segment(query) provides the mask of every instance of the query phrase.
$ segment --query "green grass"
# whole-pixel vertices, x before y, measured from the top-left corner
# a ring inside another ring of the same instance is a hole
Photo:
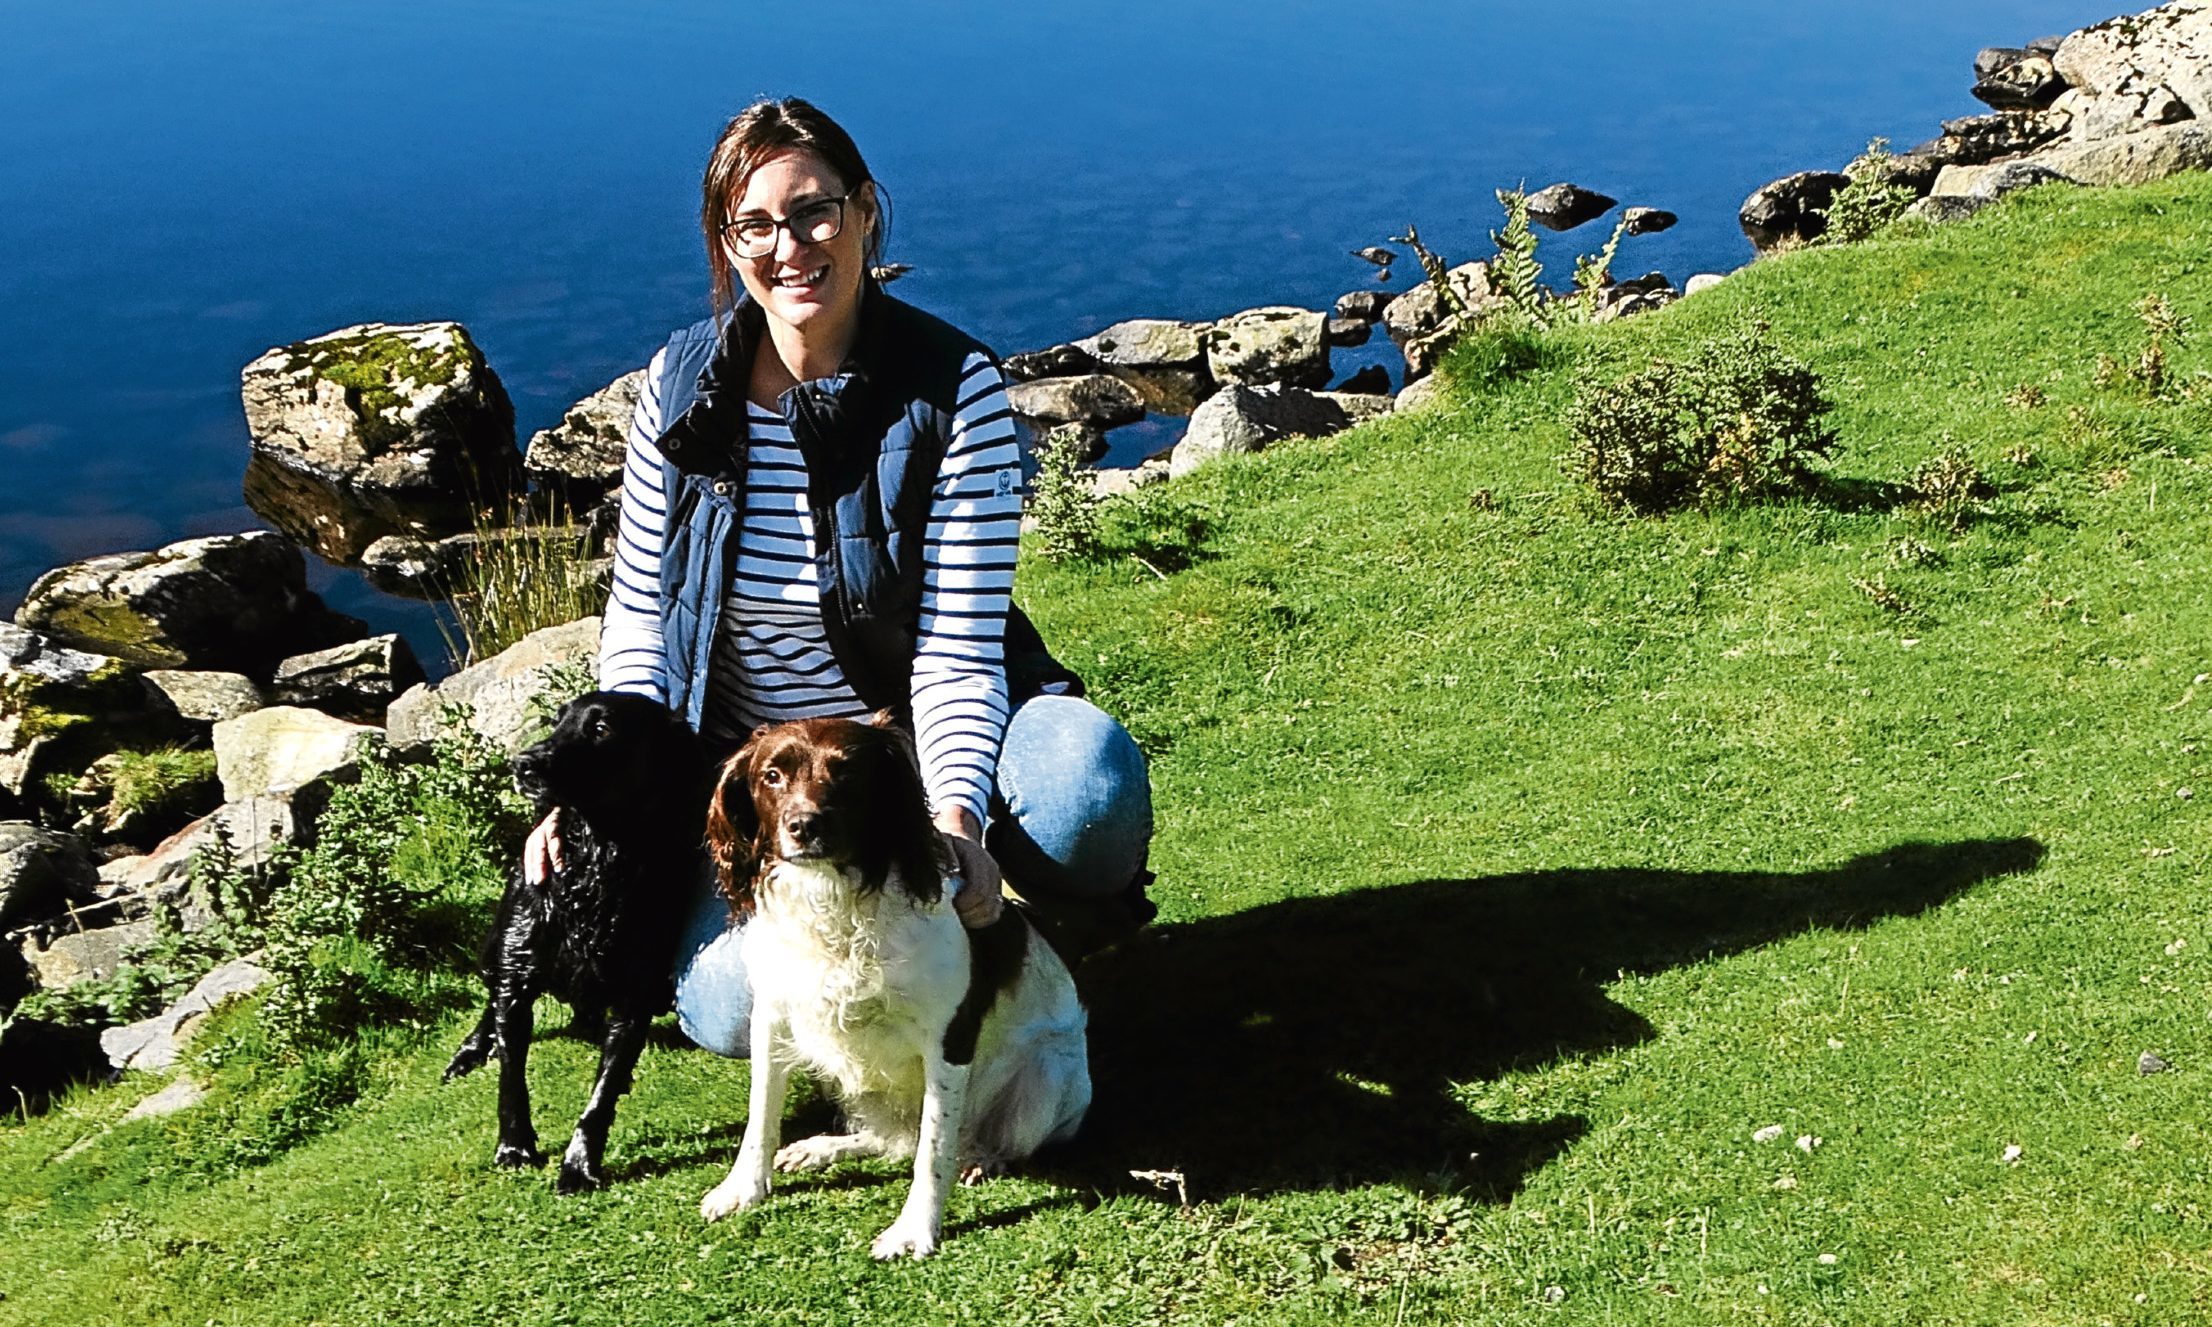
[[[1514,369],[1465,362],[1444,407],[1203,470],[1136,526],[1178,531],[1172,564],[1025,565],[1021,596],[1050,638],[1155,756],[1162,939],[1089,973],[1099,1097],[1092,1138],[1037,1173],[956,1193],[946,1254],[924,1266],[874,1267],[865,1249],[904,1195],[896,1167],[857,1164],[784,1185],[762,1209],[707,1229],[693,1208],[735,1151],[746,1069],[669,1043],[650,1049],[610,1144],[611,1190],[558,1202],[549,1175],[492,1170],[492,1076],[437,1084],[461,1018],[379,1031],[325,1082],[284,1084],[241,1031],[208,1105],[161,1123],[117,1123],[147,1084],[77,1092],[48,1114],[0,1130],[0,1321],[51,1322],[982,1322],[2169,1323],[2212,1320],[2211,948],[2200,885],[2212,860],[2212,601],[2205,593],[2212,408],[2092,383],[2098,355],[2133,362],[2147,290],[2205,324],[2212,309],[2212,177],[2129,192],[2034,190],[1956,226],[1771,260],[1654,317],[1553,333]],[[1676,355],[1755,311],[1828,381],[1840,440],[1820,499],[1640,519],[1597,515],[1559,469],[1574,371]],[[1966,519],[1915,510],[1904,488],[1923,460],[1962,451],[1998,489]],[[540,1131],[559,1139],[581,1103],[592,1052],[556,1036],[531,1059]],[[229,1150],[259,1101],[318,1116],[255,1154]],[[1186,1207],[1129,1170],[1180,1171]],[[2207,347],[2184,343],[2172,371],[2212,369]],[[2144,1049],[2174,1067],[2141,1077]]]

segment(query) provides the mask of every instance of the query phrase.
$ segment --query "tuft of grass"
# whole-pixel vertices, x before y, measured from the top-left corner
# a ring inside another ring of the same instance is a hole
[[[479,510],[471,542],[446,602],[453,618],[450,629],[441,618],[440,627],[454,665],[459,667],[494,656],[535,631],[567,623],[600,612],[607,596],[600,563],[592,558],[588,531],[562,521],[560,512],[542,516],[526,506],[515,506],[502,517]]]

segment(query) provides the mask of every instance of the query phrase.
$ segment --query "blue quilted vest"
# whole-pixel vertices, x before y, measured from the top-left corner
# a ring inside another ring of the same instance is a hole
[[[932,490],[950,437],[964,363],[985,347],[949,325],[890,296],[871,280],[863,292],[861,322],[852,353],[836,375],[794,386],[778,403],[806,465],[824,635],[847,681],[867,707],[907,713],[923,586],[922,552]],[[660,600],[669,704],[697,730],[702,724],[712,652],[734,573],[746,481],[747,391],[753,354],[765,332],[764,314],[744,299],[724,327],[710,319],[676,333],[668,343],[657,388],[666,425],[659,440],[667,507]],[[1010,698],[1015,704],[1041,692],[1082,695],[1082,682],[1051,658],[1025,614],[1012,609],[1005,635]]]

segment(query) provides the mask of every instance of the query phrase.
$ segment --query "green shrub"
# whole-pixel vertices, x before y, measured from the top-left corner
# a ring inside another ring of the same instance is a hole
[[[1909,482],[1917,507],[1956,530],[1963,528],[1978,508],[1979,502],[1993,491],[1979,467],[1960,449],[1948,448],[1918,464]]]
[[[1843,169],[1848,183],[1833,196],[1828,209],[1828,225],[1819,242],[1826,244],[1850,243],[1868,238],[1903,215],[1918,196],[1911,187],[1898,183],[1897,157],[1888,150],[1888,139],[1877,137],[1869,141],[1866,150]]]
[[[1098,500],[1086,477],[1086,436],[1080,428],[1065,426],[1048,431],[1040,441],[1036,455],[1039,463],[1027,512],[1035,524],[1035,548],[1045,559],[1058,562],[1096,557],[1099,539]]]
[[[1830,406],[1815,372],[1777,346],[1765,321],[1753,321],[1700,345],[1685,363],[1661,360],[1614,383],[1586,373],[1579,383],[1567,420],[1574,443],[1562,461],[1571,475],[1584,482],[1609,506],[1646,514],[1725,497],[1753,498],[1805,490],[1816,477],[1815,462],[1833,447],[1835,436],[1821,421]]]

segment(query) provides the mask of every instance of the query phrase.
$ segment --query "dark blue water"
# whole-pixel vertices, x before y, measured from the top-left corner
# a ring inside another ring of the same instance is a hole
[[[744,5],[694,0],[599,8],[560,0],[421,6],[342,3],[0,3],[0,610],[11,610],[39,571],[72,558],[262,524],[239,499],[246,450],[237,369],[265,348],[358,321],[455,318],[469,325],[513,395],[522,438],[651,352],[672,328],[704,314],[696,178],[721,121],[756,94],[807,95],[848,125],[894,200],[891,257],[916,266],[898,291],[1010,352],[1068,339],[1129,316],[1211,317],[1265,302],[1322,307],[1369,276],[1349,251],[1412,222],[1455,262],[1487,252],[1496,186],[1566,179],[1682,215],[1676,230],[1624,244],[1620,272],[1728,270],[1751,257],[1733,217],[1746,192],[1789,170],[1840,165],[1877,133],[1905,147],[1979,107],[1967,94],[1973,53],[2109,17],[2112,0],[1868,0],[1848,5],[1705,4],[1251,3]],[[327,598],[438,653],[428,615],[318,566]],[[1553,279],[1605,238],[1596,225],[1543,243]],[[1394,355],[1339,351],[1339,369]]]

